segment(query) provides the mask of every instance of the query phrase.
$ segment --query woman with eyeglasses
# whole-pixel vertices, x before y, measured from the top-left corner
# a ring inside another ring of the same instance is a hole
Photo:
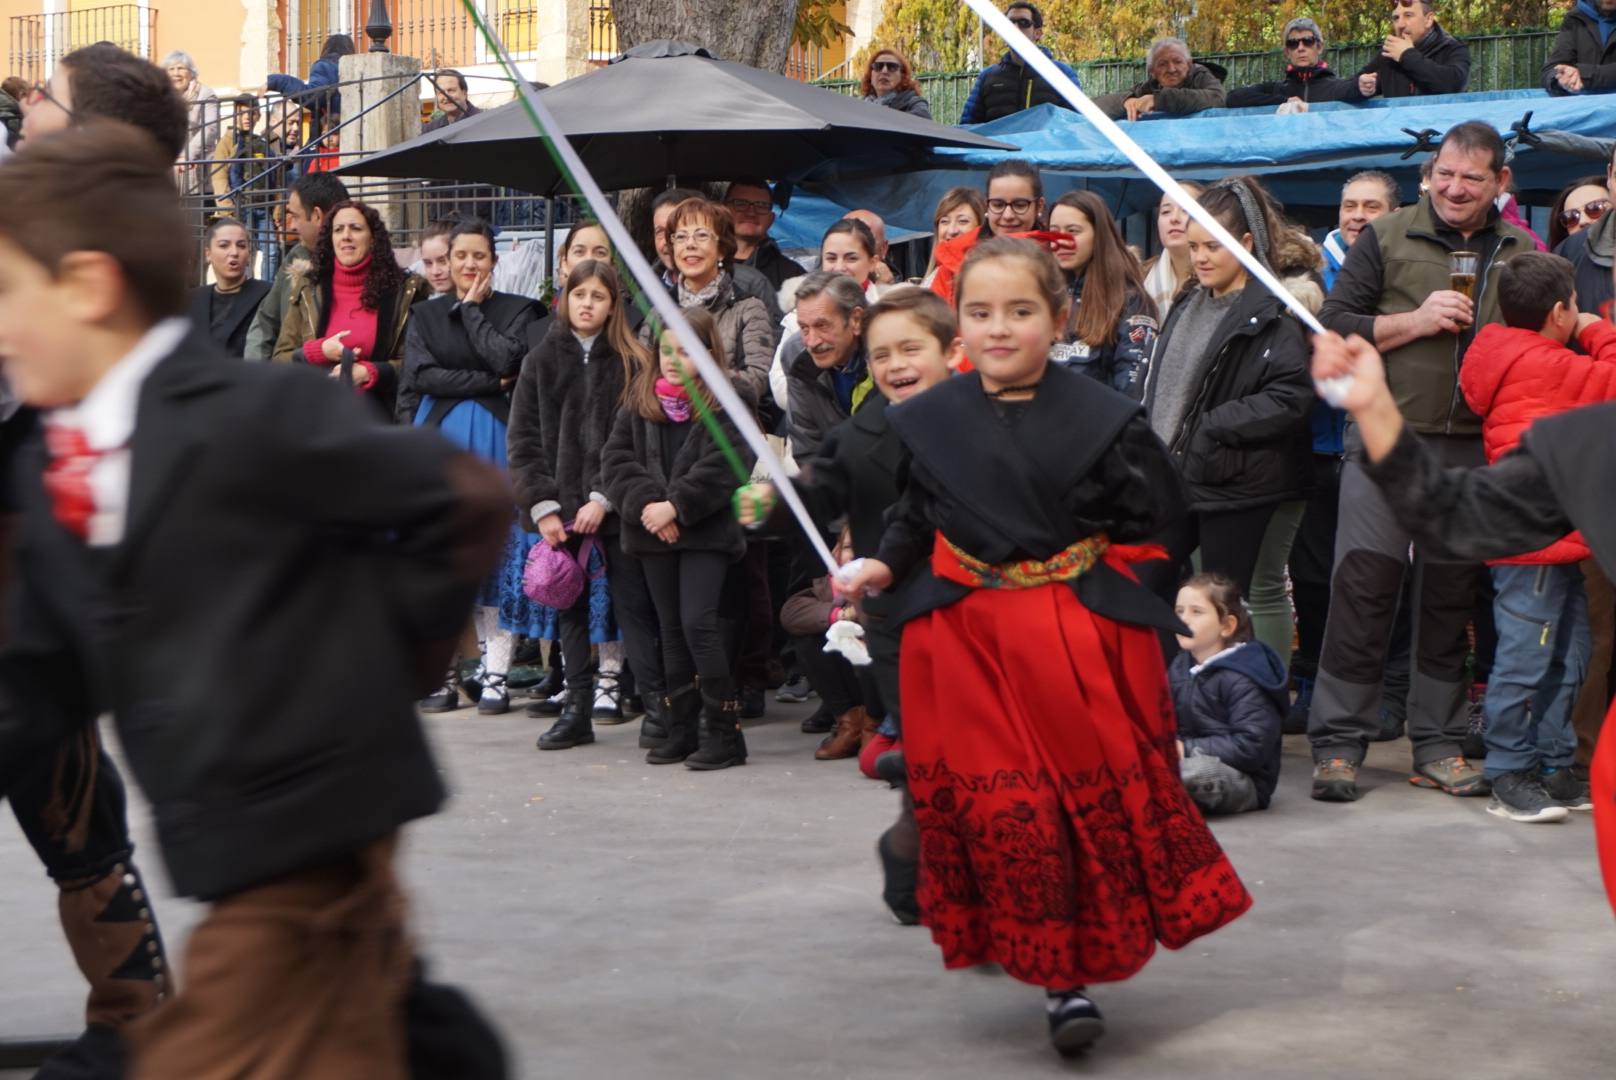
[[[986,222],[987,212],[986,199],[980,191],[969,187],[954,187],[944,194],[934,213],[934,246],[926,273],[919,283],[923,287],[930,288],[938,270],[937,252],[944,245],[963,235],[977,233]]]
[[[1101,196],[1081,189],[1062,196],[1050,211],[1049,230],[1067,235],[1070,242],[1052,251],[1065,277],[1072,300],[1071,312],[1062,340],[1050,353],[1051,360],[1074,368],[1139,401],[1142,395],[1142,382],[1159,330],[1155,304],[1144,291],[1141,267],[1123,239],[1116,221]]]
[[[861,83],[861,93],[865,100],[880,105],[928,119],[932,119],[929,103],[920,93],[908,59],[898,50],[888,47],[877,51],[868,62]]]
[[[988,175],[984,205],[986,213],[983,228],[961,234],[934,249],[933,258],[936,267],[929,288],[953,304],[953,281],[966,256],[980,239],[1019,235],[1040,230],[1046,207],[1041,177],[1037,169],[1024,160],[1006,159],[995,165]]]
[[[1560,245],[1566,238],[1591,226],[1606,214],[1611,206],[1611,199],[1604,175],[1593,175],[1579,179],[1564,189],[1556,197],[1551,210],[1548,243],[1550,250],[1558,251]]]
[[[760,299],[738,294],[730,270],[737,251],[733,217],[727,208],[701,197],[687,199],[675,206],[665,225],[673,264],[676,298],[681,308],[702,307],[714,317],[723,347],[734,369],[733,384],[751,406],[757,406],[768,392],[769,371],[778,342],[778,328]],[[653,345],[649,321],[641,332],[642,341]]]

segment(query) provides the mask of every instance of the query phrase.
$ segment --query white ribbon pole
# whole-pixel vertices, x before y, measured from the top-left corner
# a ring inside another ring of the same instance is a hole
[[[1234,237],[1085,94],[1078,85],[1038,48],[999,10],[986,0],[962,0],[998,34],[1021,59],[1052,86],[1142,172],[1239,259],[1251,275],[1263,283],[1305,325],[1317,333],[1324,333],[1324,327],[1312,313],[1284,287],[1277,277]]]
[[[751,411],[731,386],[729,376],[720,368],[686,320],[616,214],[608,200],[530,84],[522,78],[503,42],[469,0],[464,3],[507,72],[511,74],[520,95],[608,236],[615,249],[664,324],[695,363],[707,387],[769,473],[777,491],[797,519],[809,541],[831,575],[839,571],[836,562],[795,489],[783,465],[768,444]]]

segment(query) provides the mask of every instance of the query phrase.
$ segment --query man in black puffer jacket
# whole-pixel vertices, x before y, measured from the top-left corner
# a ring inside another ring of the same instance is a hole
[[[968,97],[960,119],[961,124],[976,124],[990,121],[1043,104],[1072,107],[1051,85],[1025,65],[1020,56],[1008,50],[998,63],[983,71]],[[1031,2],[1014,2],[1006,10],[1006,16],[1035,44],[1042,37],[1043,17],[1038,8]],[[1055,58],[1049,50],[1038,46],[1076,85],[1079,81],[1078,73],[1071,66]]]

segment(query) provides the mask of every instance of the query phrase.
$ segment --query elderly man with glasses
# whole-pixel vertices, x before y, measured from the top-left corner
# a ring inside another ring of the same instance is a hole
[[[1319,101],[1340,100],[1351,91],[1351,81],[1339,78],[1323,59],[1324,37],[1318,24],[1311,18],[1297,17],[1286,24],[1281,35],[1284,59],[1284,79],[1234,89],[1228,93],[1226,105],[1230,108],[1259,107],[1276,107],[1294,103],[1306,104]]]
[[[967,100],[959,123],[968,125],[987,122],[1043,104],[1071,107],[1052,86],[1027,67],[1019,55],[1012,50],[1006,52],[999,62],[983,71]],[[1044,20],[1039,7],[1025,0],[1018,0],[1006,7],[1006,17],[1035,45],[1043,35]],[[1037,45],[1075,84],[1079,82],[1078,74],[1071,66],[1055,58],[1048,48]]]

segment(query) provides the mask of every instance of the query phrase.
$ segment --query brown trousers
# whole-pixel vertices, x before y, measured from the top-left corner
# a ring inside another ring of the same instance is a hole
[[[129,1029],[133,1080],[402,1080],[406,1077],[403,1001],[414,961],[405,926],[405,901],[393,873],[397,834],[335,864],[299,872],[216,901],[191,935],[185,949],[182,989],[174,998]]]
[[[1584,575],[1592,646],[1587,675],[1573,708],[1572,718],[1578,744],[1576,759],[1579,764],[1589,765],[1609,704],[1609,678],[1616,639],[1616,590],[1591,558],[1581,564]]]

